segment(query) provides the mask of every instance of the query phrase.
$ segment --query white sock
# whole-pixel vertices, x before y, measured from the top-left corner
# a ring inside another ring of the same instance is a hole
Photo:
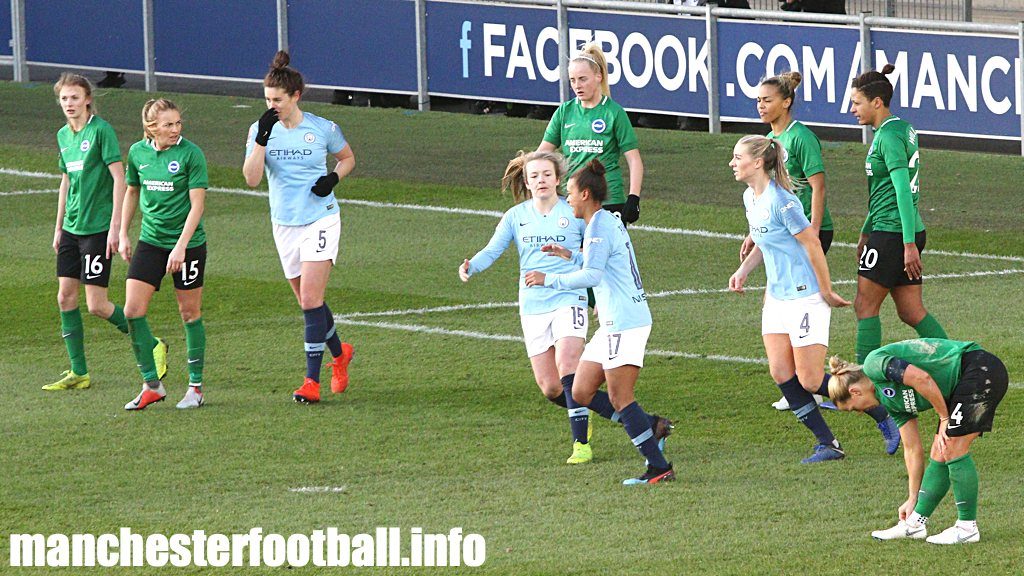
[[[972,521],[968,520],[957,520],[956,525],[957,527],[966,531],[977,531],[977,524],[976,520]]]
[[[915,511],[907,518],[906,523],[913,527],[917,527],[925,525],[928,521],[928,517],[922,516]]]

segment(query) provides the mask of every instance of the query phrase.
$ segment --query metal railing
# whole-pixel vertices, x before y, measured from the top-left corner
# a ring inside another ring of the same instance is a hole
[[[879,16],[913,19],[970,22],[973,18],[973,0],[846,0],[846,14],[857,14],[861,12],[870,12]],[[752,9],[761,10],[773,10],[780,9],[781,0],[748,0]],[[631,0],[640,3],[653,3],[683,5],[688,3],[684,0]]]

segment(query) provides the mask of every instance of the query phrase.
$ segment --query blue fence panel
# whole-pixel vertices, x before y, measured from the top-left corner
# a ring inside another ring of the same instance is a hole
[[[888,61],[896,65],[896,72],[888,78],[894,82],[893,112],[908,120],[920,131],[952,134],[981,135],[1003,138],[1020,138],[1021,94],[1015,81],[1018,46],[1016,38],[936,33],[877,31],[872,34],[875,66],[879,69]]]
[[[158,0],[154,3],[154,14],[156,69],[162,73],[177,73],[229,78],[248,78],[259,79],[264,76],[277,49],[277,28],[276,3],[272,0],[220,0],[213,2],[202,0]]]
[[[137,0],[105,0],[101,8],[83,4],[70,4],[64,0],[34,0],[25,3],[27,59],[31,62],[59,64],[115,70],[144,70],[142,3]]]
[[[672,16],[643,16],[616,14],[604,14],[586,11],[570,11],[570,58],[583,43],[590,40],[600,43],[608,61],[609,81],[613,98],[626,109],[658,111],[707,117],[708,51],[705,22],[701,18]]]
[[[417,60],[415,38],[415,4],[409,0],[304,0],[290,3],[288,8],[289,46],[296,67],[303,72],[307,83],[327,86],[410,93],[417,92]]]
[[[721,116],[727,120],[759,120],[756,105],[758,86],[762,79],[789,70],[799,71],[803,78],[793,105],[794,117],[806,122],[834,125],[857,125],[848,110],[850,78],[860,70],[859,32],[856,28],[815,25],[755,23],[751,22],[719,21],[719,87]]]
[[[432,1],[427,4],[427,18],[429,89],[432,94],[453,95],[474,98],[556,104],[560,101],[558,90],[559,75],[557,17],[555,10],[547,8],[529,8]]]
[[[11,2],[0,1],[0,56],[13,56],[13,49],[11,45],[12,35],[12,25]]]

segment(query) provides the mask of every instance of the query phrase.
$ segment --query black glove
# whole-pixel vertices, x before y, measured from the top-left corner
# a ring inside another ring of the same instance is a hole
[[[622,220],[627,223],[631,224],[637,221],[640,215],[640,197],[637,195],[628,195],[624,208],[621,214]]]
[[[339,177],[337,173],[332,171],[326,175],[320,177],[311,189],[314,194],[320,197],[325,197],[332,193],[333,188],[339,183]]]
[[[254,139],[255,143],[265,147],[268,143],[273,127],[279,120],[277,111],[270,107],[258,120],[257,132]]]

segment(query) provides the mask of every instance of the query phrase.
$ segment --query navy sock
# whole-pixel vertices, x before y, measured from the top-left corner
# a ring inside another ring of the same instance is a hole
[[[587,435],[589,422],[589,409],[577,403],[572,397],[572,388],[574,375],[570,374],[561,378],[562,387],[564,392],[563,397],[566,403],[571,431],[574,441],[586,444],[588,441]]]
[[[619,422],[621,418],[620,414],[615,411],[610,401],[608,394],[601,390],[597,390],[588,406],[591,411],[614,422]]]
[[[333,314],[325,301],[322,307],[324,313],[326,330],[325,335],[326,344],[330,351],[333,357],[338,358],[342,353],[341,341],[337,334],[333,317]]]
[[[621,410],[621,419],[627,433],[642,455],[647,459],[649,466],[662,469],[668,468],[668,464],[659,448],[650,424],[649,416],[645,413],[636,401]]]
[[[889,415],[885,408],[879,405],[865,411],[865,413],[869,415],[878,423],[885,421],[889,416]]]
[[[823,378],[821,384],[816,392],[819,395],[825,397],[829,397],[828,385],[831,378],[830,374],[826,373]]]
[[[558,406],[562,408],[567,408],[567,401],[565,395],[558,395],[554,397],[547,399]]]
[[[323,306],[303,311],[305,322],[305,348],[307,368],[306,377],[319,382],[323,355],[326,330]]]
[[[823,417],[811,393],[806,391],[801,385],[797,377],[793,376],[790,380],[778,385],[783,395],[789,403],[793,412],[801,423],[811,430],[820,444],[836,446],[835,438]]]

